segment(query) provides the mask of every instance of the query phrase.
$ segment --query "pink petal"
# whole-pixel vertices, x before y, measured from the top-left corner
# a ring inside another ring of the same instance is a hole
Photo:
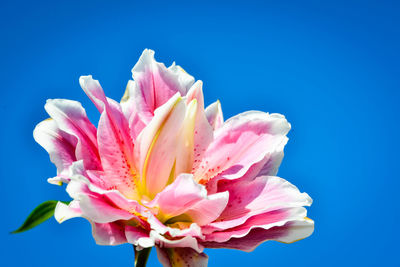
[[[156,245],[162,248],[191,248],[200,253],[203,251],[204,247],[200,244],[198,243],[197,239],[189,235],[185,236],[181,238],[180,239],[176,238],[172,240],[165,237],[161,235],[155,231],[151,231],[150,233],[150,237],[154,240]]]
[[[56,220],[60,223],[61,223],[72,218],[78,217],[82,217],[82,213],[78,201],[73,200],[67,205],[61,202],[58,202],[55,209],[54,216]]]
[[[198,184],[193,180],[193,176],[189,174],[182,174],[177,177],[173,183],[166,187],[163,191],[156,195],[153,201],[148,204],[149,207],[159,207],[159,212],[158,216],[162,217],[163,221],[167,221],[176,216],[184,214],[194,222],[201,226],[209,223],[217,219],[226,206],[229,197],[227,192],[207,196],[207,192],[204,186]]]
[[[160,222],[154,215],[149,215],[147,218],[148,223],[149,223],[152,230],[150,232],[150,239],[154,240],[155,244],[161,247],[171,248],[174,247],[189,247],[201,253],[204,247],[198,243],[197,238],[203,238],[203,235],[201,233],[201,228],[195,223],[190,224],[189,228],[184,228],[182,229],[169,227]]]
[[[219,128],[223,125],[224,121],[223,116],[221,105],[219,101],[217,101],[213,103],[206,108],[205,111],[206,116],[209,123],[213,128],[215,130]]]
[[[139,60],[132,70],[132,75],[135,80],[129,82],[124,96],[121,102],[131,130],[131,134],[134,139],[138,136],[145,126],[150,122],[154,115],[154,111],[165,103],[178,92],[181,95],[185,95],[187,91],[194,82],[194,78],[185,72],[178,66],[174,64],[167,69],[164,64],[156,62],[154,58],[154,51],[146,49],[142,54]]]
[[[75,200],[79,202],[79,206],[82,213],[83,217],[87,218],[92,221],[99,223],[107,223],[119,220],[129,220],[137,217],[125,209],[118,207],[117,204],[121,205],[121,198],[116,202],[116,191],[105,191],[95,187],[84,177],[80,175],[76,175],[70,178],[71,180],[67,187],[68,194]],[[137,203],[125,201],[126,205],[131,204],[131,211],[136,211]],[[124,196],[120,195],[118,196],[122,197]]]
[[[131,88],[137,91],[130,94],[137,99],[137,108],[138,112],[149,113],[150,117],[157,108],[164,104],[173,96],[177,93],[185,95],[187,91],[194,82],[194,78],[186,73],[178,66],[174,64],[167,69],[164,64],[156,62],[154,58],[154,51],[145,49],[142,54],[139,60],[132,70],[132,76],[137,86]]]
[[[284,155],[283,150],[278,150],[267,154],[259,161],[252,164],[247,168],[243,168],[243,166],[235,165],[222,172],[207,182],[206,187],[209,193],[213,193],[222,191],[224,189],[219,189],[220,184],[232,183],[236,183],[238,179],[242,181],[247,180],[252,180],[258,176],[274,176],[277,174],[279,167]]]
[[[120,223],[116,222],[112,223],[92,223],[92,234],[96,242],[96,244],[101,245],[118,245],[122,244],[127,243],[127,240],[125,236],[125,232],[124,227],[125,226]]]
[[[86,169],[101,170],[100,160],[97,147],[96,128],[88,119],[85,111],[79,102],[62,99],[47,100],[45,108],[51,118],[53,118],[61,130],[73,136],[78,140],[75,153],[77,160],[83,160]]]
[[[117,189],[126,196],[130,198],[137,198],[135,181],[137,175],[133,165],[133,143],[130,134],[128,124],[124,116],[118,103],[105,97],[104,93],[98,81],[92,79],[91,76],[84,76],[80,78],[81,86],[96,105],[101,113],[97,134],[98,143],[100,156],[105,175],[105,179]]]
[[[198,237],[203,238],[202,231],[200,227],[195,223],[190,223],[190,224],[188,228],[186,224],[186,227],[181,229],[177,227],[171,227],[167,226],[160,221],[157,217],[152,214],[147,214],[149,215],[145,215],[148,223],[149,223],[151,229],[156,233],[160,235],[165,235],[169,237],[175,238],[186,237],[186,236],[193,237]],[[195,243],[197,244],[197,240]]]
[[[207,149],[201,162],[194,173],[195,177],[203,183],[207,182],[212,178],[224,171],[230,172],[230,179],[234,179],[239,178],[244,175],[253,164],[262,160],[269,154],[278,151],[282,151],[287,141],[286,135],[290,128],[290,125],[282,115],[259,112],[254,111],[240,114],[226,121],[223,126],[216,131],[214,136],[214,140]]]
[[[112,222],[119,220],[128,220],[134,217],[133,215],[126,211],[116,208],[112,207],[111,203],[105,198],[100,195],[81,195],[79,199],[80,207],[84,216],[95,222],[101,223],[105,223]]]
[[[87,75],[89,76],[82,76],[79,78],[79,82],[81,87],[87,95],[92,101],[95,105],[101,114],[103,112],[107,105],[107,100],[103,90],[98,80],[94,80],[91,75]]]
[[[86,169],[85,171],[83,160],[78,160],[80,161],[74,161],[68,168],[68,169],[63,171],[63,173],[57,176],[52,178],[47,178],[49,179],[47,181],[51,184],[59,185],[60,186],[64,183],[68,184],[71,179],[71,177],[78,174],[79,175],[86,175]]]
[[[69,134],[61,130],[53,119],[48,119],[38,124],[34,130],[33,134],[35,141],[41,145],[49,154],[51,162],[55,164],[57,168],[57,174],[60,175],[68,173],[68,169],[73,162],[77,160],[75,154],[75,149],[78,141],[77,141],[76,137]]]
[[[210,229],[218,230],[222,230],[235,227],[242,224],[253,216],[277,210],[294,207],[310,206],[312,202],[311,198],[305,193],[300,193],[298,189],[287,181],[281,178],[272,176],[262,176],[252,180],[240,180],[236,182],[231,181],[221,184],[220,190],[225,191],[225,190],[229,191],[230,197],[227,207],[216,222],[209,224]]]
[[[245,251],[250,252],[254,250],[257,246],[264,242],[269,240],[273,240],[285,243],[291,243],[305,238],[311,235],[314,229],[314,222],[307,218],[301,220],[293,221],[289,222],[282,226],[274,227],[270,229],[256,228],[252,230],[249,234],[244,237],[238,238],[231,238],[230,240],[221,243],[217,242],[204,242],[202,243],[205,247],[210,248],[223,248],[236,249]]]
[[[208,263],[208,256],[203,253],[199,253],[194,250],[190,248],[161,248],[157,246],[157,255],[160,262],[164,267],[194,267],[192,266],[201,267],[206,267]]]
[[[120,102],[122,110],[128,122],[132,139],[136,140],[140,133],[149,122],[153,116],[147,117],[142,114],[137,110],[136,103],[137,99],[129,94],[133,92],[139,92],[139,89],[135,88],[138,84],[131,80],[128,82],[126,90],[124,95]]]
[[[214,231],[209,234],[206,234],[204,240],[209,241],[221,242],[225,242],[232,238],[240,238],[246,236],[253,229],[257,228],[270,229],[277,226],[282,226],[291,221],[303,220],[306,217],[307,213],[306,209],[302,207],[297,207],[293,208],[288,208],[280,209],[264,213],[257,215],[251,217],[242,224],[232,228],[221,231]],[[207,231],[207,228],[202,230]]]
[[[190,142],[184,135],[187,123],[186,106],[179,95],[176,95],[167,102],[167,103],[156,110],[155,115],[151,122],[146,127],[139,136],[136,149],[136,157],[139,165],[144,194],[152,198],[168,184],[172,182],[175,178],[176,172],[175,168],[177,167],[182,170],[186,166],[186,172],[190,171],[190,164],[191,160],[190,153],[190,147],[184,147],[185,144]],[[181,153],[186,153],[185,157],[181,156]]]
[[[125,228],[125,234],[128,241],[128,243],[130,243],[137,247],[142,248],[146,248],[154,246],[154,240],[149,236],[149,232],[142,228],[130,226],[128,224]]]
[[[186,97],[186,102],[188,105],[194,100],[196,100],[197,104],[195,123],[194,131],[193,148],[191,148],[193,151],[193,156],[192,171],[196,169],[200,163],[203,156],[207,148],[213,139],[213,129],[207,120],[206,115],[204,111],[204,103],[202,87],[202,81],[197,81],[190,89]],[[184,171],[180,169],[178,173],[182,172]]]

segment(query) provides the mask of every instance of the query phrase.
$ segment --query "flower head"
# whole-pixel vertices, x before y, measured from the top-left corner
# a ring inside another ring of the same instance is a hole
[[[203,252],[203,248],[230,248],[250,251],[267,239],[288,243],[308,237],[313,232],[314,222],[307,218],[305,206],[309,206],[312,201],[310,197],[285,180],[275,176],[281,161],[290,125],[282,115],[254,111],[242,113],[224,122],[219,101],[204,108],[202,81],[197,81],[178,66],[174,64],[168,68],[154,60],[154,51],[145,50],[132,71],[134,81],[129,81],[123,98],[119,103],[106,97],[98,81],[89,76],[82,76],[78,82],[101,113],[97,128],[88,119],[85,111],[79,102],[61,99],[48,100],[44,108],[52,118],[39,123],[34,131],[35,140],[46,149],[57,168],[57,176],[48,180],[54,184],[67,184],[66,190],[73,200],[67,205],[59,202],[54,215],[59,222],[75,217],[84,217],[92,224],[94,237],[97,243],[103,245],[134,244],[138,250],[156,245],[160,261],[166,266],[207,266],[207,257]]]

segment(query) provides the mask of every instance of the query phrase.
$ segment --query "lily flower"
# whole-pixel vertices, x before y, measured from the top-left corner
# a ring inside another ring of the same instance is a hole
[[[265,241],[272,240],[289,243],[308,237],[314,230],[314,222],[307,218],[305,206],[311,205],[312,201],[308,194],[302,193],[292,184],[276,175],[282,159],[290,125],[283,115],[252,111],[243,113],[224,121],[220,101],[216,102],[205,108],[201,81],[197,81],[180,67],[174,64],[168,68],[154,59],[154,51],[146,49],[132,70],[133,80],[129,81],[125,93],[120,102],[106,97],[98,81],[89,76],[82,76],[79,80],[81,86],[101,114],[97,127],[90,122],[83,107],[79,102],[63,99],[48,100],[45,106],[50,118],[38,124],[34,131],[34,139],[49,153],[51,161],[57,166],[57,176],[48,180],[51,184],[66,185],[66,191],[73,200],[68,204],[58,201],[54,216],[59,223],[74,217],[83,217],[91,223],[93,236],[98,245],[133,244],[139,255],[154,246],[160,261],[164,266],[207,266],[208,257],[203,252],[204,248],[227,248],[251,251]]]

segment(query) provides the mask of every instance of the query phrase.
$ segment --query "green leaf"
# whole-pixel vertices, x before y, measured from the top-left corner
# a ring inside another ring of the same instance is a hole
[[[48,201],[46,201],[37,206],[29,215],[21,227],[20,227],[16,230],[10,233],[13,233],[11,234],[20,233],[29,230],[37,226],[50,218],[54,215],[54,211],[58,201],[52,200]],[[69,204],[69,202],[64,202],[62,203]]]

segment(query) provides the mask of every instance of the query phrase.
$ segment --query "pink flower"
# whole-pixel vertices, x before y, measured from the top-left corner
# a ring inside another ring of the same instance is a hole
[[[96,106],[101,114],[97,128],[89,121],[84,110],[79,102],[61,99],[48,100],[45,108],[51,118],[38,124],[34,132],[35,140],[46,149],[57,168],[57,176],[48,180],[54,184],[67,183],[66,190],[73,200],[67,205],[59,202],[54,215],[60,223],[73,217],[85,217],[92,225],[94,238],[99,245],[114,245],[130,243],[140,249],[156,246],[159,259],[165,266],[207,266],[208,257],[203,253],[203,248],[229,248],[251,251],[264,241],[273,240],[288,243],[305,238],[313,232],[314,222],[306,217],[307,210],[303,207],[311,205],[311,198],[284,179],[275,176],[281,161],[290,125],[282,115],[251,111],[240,114],[224,122],[220,105],[218,101],[204,109],[202,82],[198,81],[174,64],[168,68],[154,60],[154,52],[146,49],[132,71],[134,81],[128,81],[127,89],[120,103],[106,97],[98,81],[89,76],[82,76],[79,81],[82,88]]]

